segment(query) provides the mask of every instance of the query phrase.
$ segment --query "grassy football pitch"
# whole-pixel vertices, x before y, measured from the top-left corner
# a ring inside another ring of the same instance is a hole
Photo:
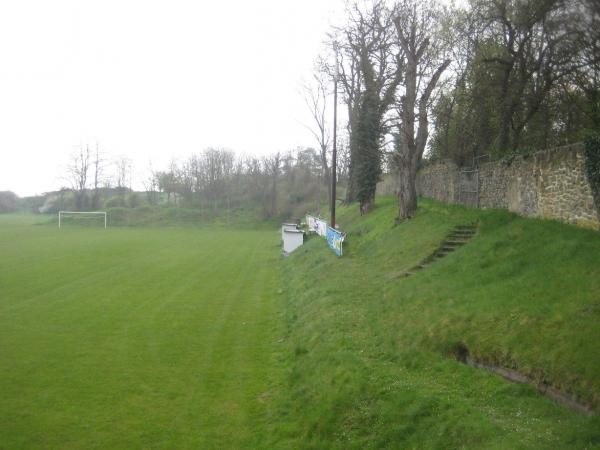
[[[259,446],[265,435],[274,357],[279,251],[278,234],[273,231],[240,231],[192,228],[133,229],[57,228],[24,223],[21,218],[8,216],[0,221],[0,422],[0,448],[230,448]]]
[[[394,226],[395,198],[378,198],[377,208],[362,218],[354,205],[340,208],[338,218],[348,232],[344,258],[337,258],[319,237],[312,237],[289,258],[281,260],[278,230],[206,227],[116,228],[35,226],[33,216],[0,216],[0,449],[359,449],[600,449],[600,346],[600,234],[556,222],[521,218],[505,211],[475,210],[423,200],[416,218]],[[406,278],[405,273],[433,252],[456,225],[477,223],[477,235],[467,244]],[[457,362],[457,349],[467,349],[472,359],[516,370],[528,376],[528,383],[514,384],[495,374]],[[593,415],[577,412],[539,392],[545,382],[593,409]]]

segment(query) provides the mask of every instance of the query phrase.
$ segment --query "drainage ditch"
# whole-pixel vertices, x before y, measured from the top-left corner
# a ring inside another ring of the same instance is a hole
[[[505,379],[514,383],[523,384],[528,384],[535,387],[540,394],[548,397],[572,410],[590,417],[596,414],[591,406],[580,401],[571,395],[552,386],[543,381],[537,382],[529,377],[515,370],[475,360],[470,358],[468,348],[461,344],[454,349],[454,355],[457,361],[472,367],[489,371],[499,375]]]

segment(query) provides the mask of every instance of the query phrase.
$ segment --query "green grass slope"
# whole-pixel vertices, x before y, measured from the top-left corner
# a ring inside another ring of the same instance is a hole
[[[490,372],[460,364],[452,355],[458,347],[466,347],[473,359],[514,369],[565,391],[598,409],[600,400],[600,234],[551,221],[525,219],[504,211],[480,211],[422,200],[416,218],[394,226],[394,198],[382,198],[373,213],[359,218],[356,206],[340,210],[339,223],[349,234],[344,258],[336,258],[321,238],[314,238],[285,261],[284,339],[280,356],[287,369],[286,383],[280,390],[277,407],[279,423],[273,446],[284,448],[511,448],[600,448],[600,419],[576,413],[540,394],[530,385],[513,384]],[[409,278],[400,276],[432,252],[456,224],[478,223],[478,233],[468,244]]]
[[[197,209],[177,207],[154,207],[146,205],[133,208],[114,207],[107,210],[110,226],[154,227],[161,226],[192,226],[231,227],[236,229],[261,228],[273,228],[276,224],[272,222],[261,221],[259,211],[248,209],[239,208],[228,210],[223,208],[216,210],[207,208],[203,209]]]
[[[243,229],[272,229],[277,227],[279,221],[273,220],[263,220],[259,211],[248,208],[222,209],[213,209],[209,208],[197,209],[172,206],[157,206],[143,205],[134,208],[114,207],[106,208],[108,227],[201,227]],[[104,225],[104,216],[98,215],[64,215],[62,221],[63,227],[87,227],[96,228]],[[33,220],[42,223],[58,225],[58,214],[54,213],[50,214],[29,214],[29,220],[26,214],[5,215],[1,222],[6,224],[10,220],[9,216],[24,223]]]
[[[0,449],[21,449],[261,448],[271,429],[267,427],[269,394],[276,367],[273,362],[278,330],[276,324],[279,282],[279,255],[278,234],[273,231],[241,231],[209,229],[56,228],[52,226],[33,226],[28,218],[0,216]]]

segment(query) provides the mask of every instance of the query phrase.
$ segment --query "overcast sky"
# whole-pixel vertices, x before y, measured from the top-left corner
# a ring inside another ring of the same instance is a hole
[[[210,146],[227,147],[239,153],[263,154],[314,144],[311,135],[302,124],[310,121],[298,86],[309,76],[330,25],[339,21],[343,0],[166,1],[108,0],[17,0],[0,2],[0,190],[12,190],[22,196],[53,190],[68,183],[60,176],[70,156],[81,144],[99,145],[107,154],[128,156],[134,161],[134,177],[140,178],[151,161],[155,168],[165,167],[172,158],[181,158]]]

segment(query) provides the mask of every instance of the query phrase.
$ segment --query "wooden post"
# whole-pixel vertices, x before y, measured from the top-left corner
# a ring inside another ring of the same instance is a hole
[[[337,44],[334,42],[335,60],[334,85],[333,126],[333,145],[332,149],[331,180],[331,227],[335,230],[336,222],[336,186],[337,164],[337,96],[339,71],[338,70],[338,53]]]

